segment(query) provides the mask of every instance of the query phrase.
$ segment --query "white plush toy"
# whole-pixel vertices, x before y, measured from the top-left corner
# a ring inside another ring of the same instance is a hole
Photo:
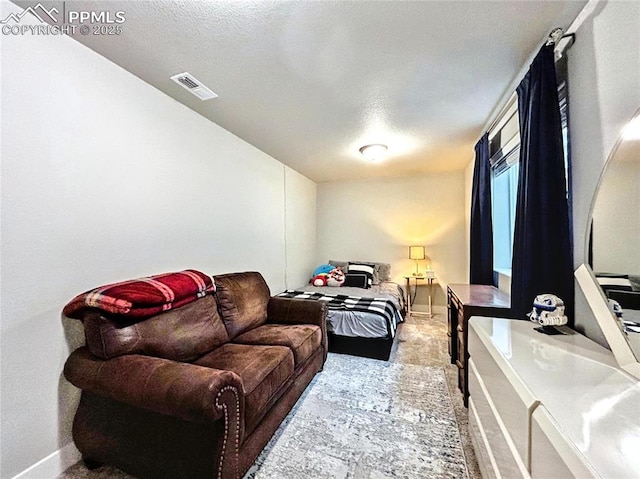
[[[330,271],[328,276],[326,285],[333,287],[340,287],[345,281],[345,276],[342,271],[340,265]]]
[[[569,321],[564,313],[565,309],[563,300],[552,294],[543,294],[538,296],[534,299],[532,311],[528,315],[530,320],[538,323],[543,326],[558,326],[566,324]]]

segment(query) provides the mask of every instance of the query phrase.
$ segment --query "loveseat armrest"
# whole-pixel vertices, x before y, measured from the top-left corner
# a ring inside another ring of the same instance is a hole
[[[322,327],[326,327],[326,321],[327,307],[325,302],[306,299],[297,299],[285,298],[274,296],[269,299],[267,313],[268,323],[289,324],[314,324]]]
[[[284,298],[275,296],[269,299],[267,310],[267,322],[279,324],[312,324],[320,327],[322,334],[322,345],[324,349],[324,356],[326,360],[328,345],[326,325],[327,307],[326,302],[304,299],[298,299]]]
[[[244,398],[242,382],[235,372],[216,369],[154,357],[133,354],[120,356],[106,360],[93,356],[85,346],[73,352],[65,363],[64,375],[74,386],[98,395],[133,406],[192,422],[207,423],[221,419],[237,419],[237,432],[241,438],[244,427]]]

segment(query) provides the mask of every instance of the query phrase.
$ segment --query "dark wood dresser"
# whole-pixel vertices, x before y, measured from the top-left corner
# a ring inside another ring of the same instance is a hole
[[[458,368],[458,386],[464,397],[464,405],[468,406],[468,319],[473,316],[481,316],[507,318],[510,316],[510,298],[509,294],[493,286],[461,284],[449,284],[447,288],[448,323],[448,347],[452,364],[456,364]]]

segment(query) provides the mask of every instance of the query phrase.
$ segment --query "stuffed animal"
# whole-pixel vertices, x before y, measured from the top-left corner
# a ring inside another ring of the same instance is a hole
[[[315,286],[326,286],[329,278],[328,274],[318,274],[312,278],[311,283]]]
[[[314,277],[321,274],[329,274],[330,271],[334,269],[334,266],[328,264],[324,264],[319,266],[314,270],[314,271],[312,275]]]
[[[327,286],[336,287],[340,287],[345,281],[345,276],[342,271],[340,265],[330,271],[328,275],[327,282]]]
[[[326,286],[329,277],[329,273],[334,269],[334,265],[324,264],[317,267],[314,271],[310,283],[316,286]]]

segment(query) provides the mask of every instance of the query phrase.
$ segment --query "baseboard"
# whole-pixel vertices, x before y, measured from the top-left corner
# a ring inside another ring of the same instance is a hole
[[[81,454],[72,442],[46,457],[12,478],[13,479],[50,479],[55,478],[71,466],[81,460]]]

